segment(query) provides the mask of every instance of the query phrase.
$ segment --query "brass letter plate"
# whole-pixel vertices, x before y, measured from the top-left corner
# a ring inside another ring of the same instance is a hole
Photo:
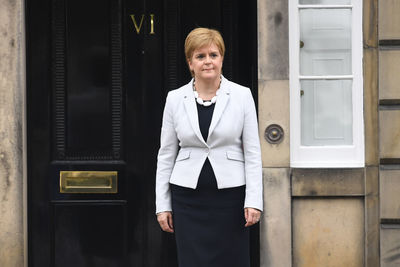
[[[118,175],[117,171],[60,171],[60,193],[117,193],[117,181]]]

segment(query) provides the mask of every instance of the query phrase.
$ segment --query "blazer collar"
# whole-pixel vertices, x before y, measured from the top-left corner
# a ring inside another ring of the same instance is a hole
[[[199,125],[197,108],[195,100],[193,93],[193,83],[194,79],[192,79],[189,83],[185,85],[183,98],[184,102],[185,108],[189,118],[191,126],[197,137],[201,140],[204,145],[208,146],[204,139],[203,139],[202,135],[200,131]]]
[[[193,84],[194,78],[185,86],[184,95],[184,102],[186,111],[188,114],[191,125],[197,137],[207,146],[208,146],[201,134],[199,126],[198,115],[196,103],[193,94]],[[208,136],[208,140],[216,126],[221,117],[229,99],[230,94],[230,90],[228,85],[229,81],[221,75],[221,81],[219,94],[217,100],[215,104],[214,110],[210,126]]]
[[[215,104],[214,110],[209,130],[208,136],[208,140],[219,121],[228,102],[230,95],[230,90],[228,85],[229,81],[224,77],[221,74],[221,81],[218,98],[217,97],[217,101]]]

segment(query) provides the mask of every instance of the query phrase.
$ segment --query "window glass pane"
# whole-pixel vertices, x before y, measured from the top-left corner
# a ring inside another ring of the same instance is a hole
[[[324,5],[322,4],[331,5],[338,5],[351,4],[351,0],[300,0],[300,4],[315,4]]]
[[[306,146],[339,145],[351,145],[353,141],[352,138],[352,80],[303,80],[301,83],[301,145]]]
[[[351,9],[304,9],[300,11],[300,75],[348,75],[352,74],[351,63]]]

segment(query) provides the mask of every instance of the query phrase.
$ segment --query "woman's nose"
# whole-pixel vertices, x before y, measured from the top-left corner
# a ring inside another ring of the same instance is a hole
[[[210,56],[206,56],[206,63],[211,63],[211,57]]]

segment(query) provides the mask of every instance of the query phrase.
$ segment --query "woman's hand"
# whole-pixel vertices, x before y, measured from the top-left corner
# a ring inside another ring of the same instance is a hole
[[[253,208],[245,208],[244,210],[244,214],[246,222],[245,227],[247,227],[255,224],[260,221],[261,212],[260,210]]]
[[[166,212],[161,212],[157,214],[157,220],[161,227],[163,231],[167,232],[172,233],[174,232],[173,227],[173,225],[172,212],[168,211],[164,211]]]

